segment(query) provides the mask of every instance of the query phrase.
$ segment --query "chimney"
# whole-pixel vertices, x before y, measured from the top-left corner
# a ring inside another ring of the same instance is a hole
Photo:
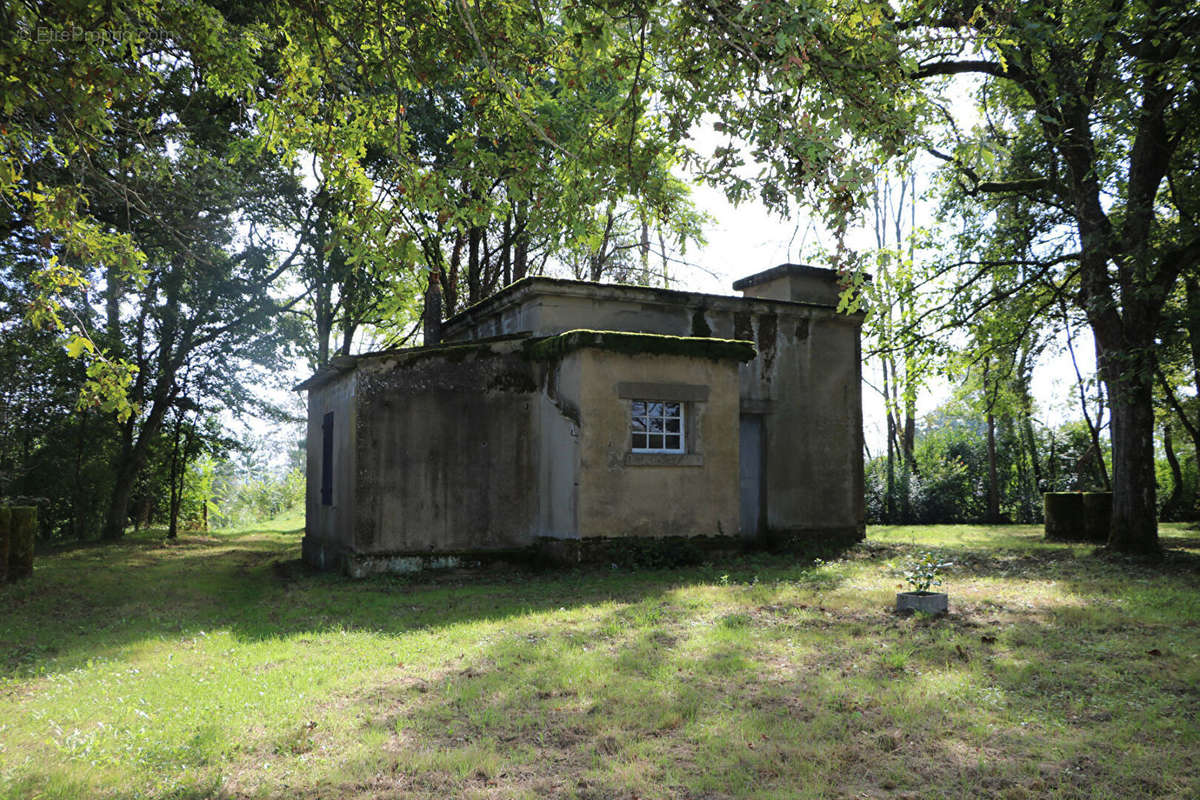
[[[785,264],[739,279],[733,283],[732,288],[737,291],[741,291],[744,297],[801,302],[834,307],[838,305],[842,289],[837,271],[798,264]]]

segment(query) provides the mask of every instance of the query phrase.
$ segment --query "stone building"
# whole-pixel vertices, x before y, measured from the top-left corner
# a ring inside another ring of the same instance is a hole
[[[446,321],[439,345],[338,358],[297,388],[309,391],[305,561],[357,575],[538,553],[568,562],[625,546],[635,537],[673,538],[727,548],[813,538],[857,540],[864,532],[860,342],[861,314],[838,313],[838,277],[831,270],[785,265],[736,281],[741,297],[537,277],[526,278]]]

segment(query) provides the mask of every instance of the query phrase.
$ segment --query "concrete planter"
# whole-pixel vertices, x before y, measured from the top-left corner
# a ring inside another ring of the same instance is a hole
[[[934,615],[946,614],[948,610],[948,595],[944,593],[922,591],[924,592],[906,592],[898,593],[896,597],[896,610],[901,613],[910,613],[919,611]]]
[[[1045,539],[1052,540],[1088,542],[1102,544],[1107,543],[1112,509],[1112,494],[1108,492],[1062,492],[1064,493],[1044,493]]]

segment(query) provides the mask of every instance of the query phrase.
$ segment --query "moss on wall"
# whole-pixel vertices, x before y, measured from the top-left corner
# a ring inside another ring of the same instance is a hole
[[[526,353],[532,360],[543,361],[557,360],[569,353],[580,349],[591,348],[633,355],[674,355],[715,360],[734,360],[744,362],[752,360],[757,355],[753,343],[746,341],[696,337],[679,337],[653,334],[587,330],[573,330],[554,336],[529,342],[526,346]]]
[[[734,313],[734,339],[741,340],[754,341],[753,315],[749,312],[744,312],[740,311]]]

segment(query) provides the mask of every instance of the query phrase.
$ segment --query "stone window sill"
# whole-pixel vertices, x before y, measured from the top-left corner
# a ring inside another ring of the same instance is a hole
[[[703,458],[702,454],[683,453],[679,454],[669,453],[631,453],[626,453],[624,461],[626,466],[673,466],[696,467],[703,466]]]

